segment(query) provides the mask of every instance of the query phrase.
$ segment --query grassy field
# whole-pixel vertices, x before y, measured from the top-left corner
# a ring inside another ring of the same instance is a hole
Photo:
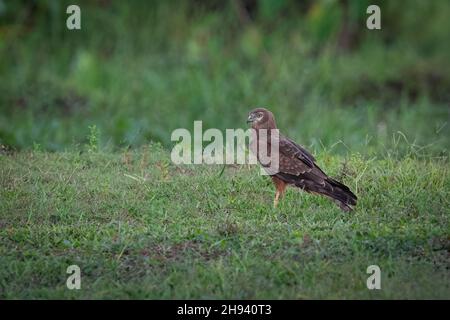
[[[170,163],[170,153],[159,145],[151,144],[132,151],[102,152],[90,147],[69,152],[49,153],[36,150],[0,155],[0,298],[325,298],[446,298],[450,297],[449,248],[450,171],[447,162],[437,159],[421,159],[411,155],[400,160],[389,158],[365,158],[355,153],[346,159],[325,151],[319,152],[318,161],[332,176],[340,178],[354,190],[360,199],[356,211],[344,214],[329,200],[290,190],[277,209],[272,208],[273,190],[270,179],[259,175],[256,167],[228,165],[222,173],[222,166],[175,166]],[[66,268],[73,264],[79,265],[82,273],[81,290],[67,290],[66,285]],[[381,267],[381,290],[370,291],[366,287],[366,268],[373,263]]]

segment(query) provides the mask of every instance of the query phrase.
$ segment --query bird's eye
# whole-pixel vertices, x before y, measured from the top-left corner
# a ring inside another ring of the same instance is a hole
[[[262,113],[258,113],[258,118],[262,118],[263,116],[263,114]]]

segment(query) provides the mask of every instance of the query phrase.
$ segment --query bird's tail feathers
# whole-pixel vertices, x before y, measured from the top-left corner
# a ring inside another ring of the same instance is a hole
[[[306,191],[326,196],[332,199],[343,211],[348,212],[353,210],[352,206],[355,206],[357,202],[357,198],[355,194],[345,185],[333,179],[328,177],[325,181],[325,185],[309,180],[301,180],[294,185],[301,188]]]
[[[355,206],[357,202],[357,196],[345,185],[329,177],[324,178],[321,183],[318,181],[316,176],[306,173],[301,177],[284,173],[278,173],[277,176],[281,179],[302,189],[308,192],[326,196],[332,199],[344,211],[348,212],[353,210],[352,206]]]
[[[335,200],[341,209],[348,212],[353,210],[352,206],[355,206],[357,202],[357,196],[345,185],[331,178],[327,178],[326,183],[330,184],[331,188],[327,188],[326,192],[323,194]]]

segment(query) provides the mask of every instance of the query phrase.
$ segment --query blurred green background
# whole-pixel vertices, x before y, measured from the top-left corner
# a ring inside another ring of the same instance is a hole
[[[204,120],[203,128],[244,128],[247,112],[255,106],[265,106],[273,111],[283,132],[315,151],[332,148],[338,153],[359,152],[370,156],[386,153],[447,156],[450,143],[450,66],[450,2],[446,0],[427,1],[419,0],[397,1],[339,0],[301,1],[286,0],[182,1],[10,1],[0,0],[0,142],[5,148],[20,149],[37,148],[53,151],[68,149],[86,142],[92,125],[99,128],[101,147],[113,149],[138,146],[154,140],[171,147],[170,133],[178,127],[192,128],[194,120]],[[66,28],[66,9],[69,4],[78,4],[81,9],[81,31],[71,31]],[[366,9],[372,3],[381,7],[382,30],[368,30]]]

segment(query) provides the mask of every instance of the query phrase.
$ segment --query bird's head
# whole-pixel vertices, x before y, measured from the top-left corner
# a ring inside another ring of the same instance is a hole
[[[250,111],[249,115],[247,119],[247,123],[251,123],[252,128],[257,129],[276,129],[276,125],[274,117],[272,113],[268,110],[264,108],[257,108],[251,111]]]

